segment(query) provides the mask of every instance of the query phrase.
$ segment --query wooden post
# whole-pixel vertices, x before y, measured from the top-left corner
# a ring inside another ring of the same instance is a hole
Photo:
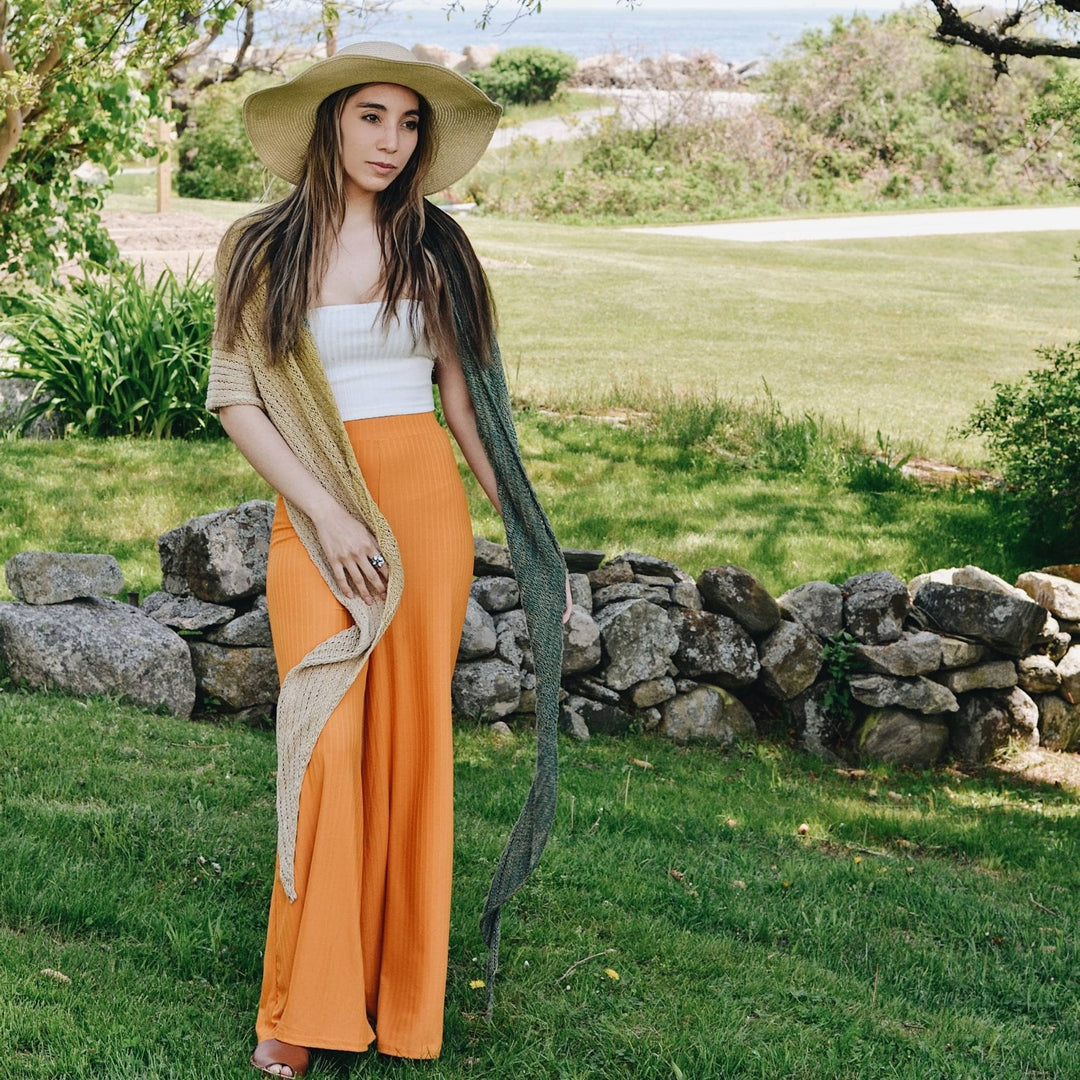
[[[164,213],[170,211],[171,195],[171,165],[170,154],[171,150],[170,131],[170,126],[165,119],[159,117],[157,135],[159,143],[165,152],[165,156],[159,159],[157,170],[157,213]]]

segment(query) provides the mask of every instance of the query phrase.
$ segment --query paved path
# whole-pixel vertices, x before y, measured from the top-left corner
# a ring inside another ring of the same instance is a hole
[[[530,121],[511,127],[498,128],[490,144],[494,148],[504,147],[526,135],[541,141],[563,141],[594,133],[599,118],[619,111],[626,123],[633,127],[644,127],[670,120],[677,122],[686,117],[699,121],[735,115],[753,108],[760,99],[758,94],[735,91],[675,91],[608,88],[601,90],[578,88],[578,92],[592,92],[617,99],[619,103],[580,111],[568,117],[559,117]]]
[[[1053,231],[1057,232],[1080,231],[1080,206],[1056,206],[1052,207],[945,211],[926,213],[866,214],[829,218],[777,220],[634,228],[625,231],[694,237],[706,239],[753,243],[890,238],[919,236]]]

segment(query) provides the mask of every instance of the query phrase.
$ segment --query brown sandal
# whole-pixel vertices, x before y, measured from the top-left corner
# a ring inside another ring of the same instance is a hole
[[[297,1046],[274,1039],[269,1039],[259,1044],[249,1060],[252,1067],[269,1076],[288,1080],[305,1076],[309,1065],[309,1052],[306,1047]],[[275,1049],[266,1052],[264,1061],[256,1060],[261,1048],[270,1044],[274,1044]],[[274,1066],[284,1067],[288,1072],[274,1070]]]

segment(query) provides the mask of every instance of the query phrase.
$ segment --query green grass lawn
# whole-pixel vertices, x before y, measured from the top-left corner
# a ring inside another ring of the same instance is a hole
[[[682,750],[648,736],[562,744],[562,780],[554,831],[539,870],[506,912],[494,1026],[481,1019],[483,955],[476,922],[489,876],[531,776],[534,741],[526,732],[501,741],[484,731],[463,727],[456,732],[456,868],[444,1050],[439,1062],[416,1065],[368,1057],[317,1058],[311,1075],[459,1078],[700,1078],[1067,1080],[1080,1054],[1080,1008],[1075,991],[1080,870],[1080,795],[987,771],[974,776],[876,768],[852,778],[781,746]],[[239,726],[178,721],[107,702],[9,691],[0,693],[0,1034],[5,1075],[25,1080],[174,1080],[247,1076],[274,843],[272,733]]]
[[[632,233],[610,228],[564,226],[476,217],[463,220],[478,250],[487,260],[501,315],[501,339],[512,390],[520,400],[578,410],[617,404],[634,407],[662,389],[725,397],[756,398],[766,384],[785,411],[818,413],[860,431],[870,444],[879,429],[896,444],[968,464],[980,460],[981,446],[954,434],[977,402],[989,397],[993,381],[1016,379],[1036,364],[1035,349],[1080,338],[1076,311],[1080,292],[1073,260],[1080,234],[1042,233],[779,244],[745,244]],[[175,206],[230,221],[249,205],[176,199]],[[115,209],[151,209],[148,198],[115,195],[108,204]]]
[[[894,472],[867,465],[844,432],[812,423],[715,403],[686,404],[654,397],[651,418],[620,428],[597,420],[549,415],[533,408],[518,413],[517,422],[526,465],[564,546],[598,548],[612,555],[632,548],[672,559],[692,573],[727,561],[748,567],[775,593],[817,577],[838,581],[863,570],[887,568],[904,577],[942,566],[972,562],[1011,578],[1041,561],[1022,544],[1001,497],[993,492],[931,489],[897,481]],[[146,594],[160,587],[160,569],[154,543],[158,535],[194,516],[272,494],[229,441],[68,440],[54,442],[0,441],[0,563],[25,549],[107,552],[120,560],[127,588]],[[476,532],[501,541],[501,523],[459,455]]]

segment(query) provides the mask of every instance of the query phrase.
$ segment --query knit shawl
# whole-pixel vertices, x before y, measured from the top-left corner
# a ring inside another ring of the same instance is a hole
[[[388,626],[401,597],[404,576],[396,539],[365,484],[310,331],[303,326],[296,349],[276,365],[269,363],[258,332],[258,314],[265,299],[265,289],[255,290],[236,342],[227,349],[215,330],[206,407],[213,411],[229,405],[250,404],[263,408],[283,439],[317,481],[373,532],[389,573],[386,598],[370,605],[344,596],[335,581],[310,518],[288,500],[286,506],[294,528],[331,591],[349,612],[354,624],[320,644],[287,673],[282,683],[276,713],[278,855],[281,881],[288,899],[295,900],[294,858],[301,783],[318,735]],[[563,641],[561,614],[564,609],[566,566],[555,535],[530,483],[521,458],[498,345],[488,364],[465,349],[459,310],[454,309],[460,360],[475,413],[478,434],[494,471],[510,555],[531,640],[536,676],[537,765],[528,796],[499,859],[479,922],[487,948],[487,1016],[491,1017],[503,905],[522,885],[538,863],[549,834],[555,810],[557,781],[557,729]],[[219,298],[231,254],[228,236],[219,253],[217,268]]]

